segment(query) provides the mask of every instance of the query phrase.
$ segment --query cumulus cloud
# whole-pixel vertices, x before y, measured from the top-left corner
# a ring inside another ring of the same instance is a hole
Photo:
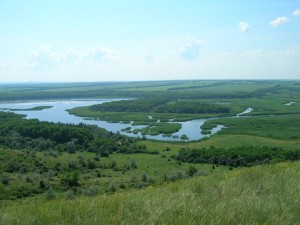
[[[300,16],[300,9],[298,7],[293,13],[294,16]]]
[[[108,48],[101,47],[97,47],[95,48],[91,48],[87,49],[84,53],[85,58],[87,61],[100,62],[104,63],[111,62],[115,62],[119,61],[121,57],[119,53],[115,50]]]
[[[199,58],[200,49],[204,44],[198,40],[193,39],[189,39],[181,49],[180,54],[181,52],[181,58],[185,60],[195,60]]]
[[[29,63],[28,67],[30,67],[36,70],[41,70],[50,69],[54,67],[61,59],[61,57],[58,53],[53,50],[52,50],[51,46],[47,45],[44,45],[40,46],[31,52],[30,55]]]
[[[263,55],[263,51],[260,49],[256,49],[258,50],[253,50],[244,52],[242,55],[247,56],[254,57],[258,57]]]
[[[241,32],[245,32],[249,31],[250,27],[248,23],[246,22],[240,22],[239,25],[239,29]]]
[[[48,45],[42,45],[36,49],[31,52],[29,56],[29,63],[24,67],[33,69],[34,70],[44,70],[51,69],[54,67],[66,64],[72,65],[72,64],[107,63],[116,62],[120,60],[121,56],[118,51],[109,48],[101,47],[89,48],[81,51],[74,49],[72,49],[59,53],[55,51]]]
[[[294,46],[296,47],[292,47],[284,50],[271,50],[269,53],[270,56],[280,56],[295,57],[299,57],[300,55],[300,46]]]
[[[278,18],[274,20],[269,23],[272,27],[275,27],[288,23],[289,19],[286,17],[278,17]]]
[[[65,54],[64,58],[67,63],[74,63],[78,64],[90,62],[99,63],[101,63],[116,62],[120,60],[121,56],[118,52],[118,51],[108,48],[102,47],[97,47],[93,48],[89,48],[85,50],[81,51],[80,51],[73,49],[68,50]]]

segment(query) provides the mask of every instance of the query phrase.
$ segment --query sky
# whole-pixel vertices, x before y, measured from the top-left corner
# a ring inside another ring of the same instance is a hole
[[[182,0],[30,0],[0,0],[0,83],[11,82],[72,82],[115,81],[204,79],[300,79],[300,0],[258,0],[246,1],[228,0],[224,1]]]

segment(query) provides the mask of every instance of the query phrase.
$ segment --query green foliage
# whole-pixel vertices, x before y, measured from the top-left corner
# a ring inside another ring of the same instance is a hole
[[[11,179],[7,176],[3,176],[1,179],[2,184],[7,185],[9,184],[10,180]]]
[[[56,195],[51,187],[45,192],[45,193],[46,198],[49,199],[53,199],[57,196]]]
[[[83,124],[76,125],[68,124],[41,122],[37,120],[27,120],[18,115],[11,113],[0,112],[0,146],[17,149],[25,149],[25,148],[37,150],[51,150],[53,153],[53,148],[58,152],[66,151],[70,153],[74,153],[79,150],[95,152],[99,152],[101,156],[109,156],[110,153],[115,152],[131,153],[136,152],[147,152],[146,147],[137,145],[135,139],[123,136],[119,134],[114,134],[96,126],[91,126]],[[23,167],[21,165],[9,164],[6,169],[7,172],[14,172],[21,169],[24,174],[28,171],[25,164]]]
[[[34,107],[25,109],[9,109],[12,111],[38,111],[46,109],[52,108],[52,106],[36,106],[38,107]]]
[[[84,190],[84,194],[88,196],[96,196],[99,192],[99,187],[95,185],[94,186],[90,186],[88,187]]]
[[[188,175],[190,176],[194,176],[195,173],[197,173],[197,169],[195,167],[191,166],[190,166],[187,172]]]
[[[152,112],[157,113],[161,113],[194,114],[210,114],[214,113],[219,114],[217,113],[225,114],[230,112],[230,108],[222,106],[213,105],[206,103],[195,104],[194,102],[188,101],[172,101],[173,99],[172,97],[168,98],[160,96],[160,98],[150,99],[126,100],[110,102],[92,106],[89,108],[93,111],[97,111],[120,112],[145,112],[150,113]]]
[[[209,163],[219,165],[227,165],[232,167],[247,166],[251,166],[257,164],[264,164],[273,161],[277,162],[280,161],[291,160],[291,161],[300,159],[300,150],[296,150],[286,149],[276,147],[258,146],[254,147],[250,146],[237,146],[239,147],[223,148],[218,148],[212,147],[208,148],[194,149],[183,148],[179,151],[178,155],[175,155],[172,157],[182,162],[195,163]]]
[[[68,200],[73,200],[75,197],[75,195],[73,191],[72,190],[68,190],[65,194],[65,199]]]
[[[37,224],[86,224],[95,225],[100,223],[107,224],[170,224],[174,225],[189,224],[261,224],[297,224],[300,220],[298,199],[300,188],[300,181],[299,174],[300,166],[299,162],[294,162],[240,169],[203,177],[194,177],[190,179],[174,182],[158,187],[149,187],[142,190],[137,190],[113,194],[101,195],[92,198],[88,197],[79,197],[71,201],[56,197],[53,201],[34,200],[21,203],[17,202],[7,205],[0,205],[0,224],[33,224],[32,220]]]
[[[69,186],[70,188],[80,186],[79,181],[79,172],[77,171],[74,171],[67,173],[64,178],[62,178],[61,182],[64,184]]]
[[[113,193],[117,191],[117,190],[114,184],[112,182],[107,188],[107,192]]]
[[[205,123],[206,128],[210,128],[218,124],[222,124],[227,128],[222,130],[218,135],[225,134],[244,134],[258,136],[263,137],[267,137],[279,140],[281,139],[300,140],[300,120],[298,115],[280,115],[282,116],[277,115],[276,117],[268,116],[256,116],[240,118],[221,118],[223,119],[210,120]]]

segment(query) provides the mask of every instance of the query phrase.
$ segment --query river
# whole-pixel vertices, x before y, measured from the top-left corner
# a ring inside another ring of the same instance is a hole
[[[142,125],[134,126],[131,124],[125,124],[121,122],[117,123],[113,123],[105,121],[97,120],[93,120],[69,114],[66,110],[76,107],[87,106],[97,104],[101,104],[107,102],[121,100],[119,99],[101,99],[97,100],[93,99],[72,99],[70,100],[44,101],[13,102],[0,103],[0,109],[4,110],[9,111],[8,109],[18,109],[18,111],[14,111],[15,113],[27,115],[26,116],[27,119],[37,119],[41,121],[56,122],[76,124],[83,123],[92,125],[96,125],[114,133],[118,132],[124,135],[135,137],[143,137],[140,133],[136,134],[124,132],[121,130],[128,127],[131,127],[131,130],[146,127]],[[177,132],[172,134],[172,137],[168,137],[161,134],[153,136],[154,135],[146,135],[146,139],[150,139],[168,141],[183,141],[179,138],[183,135],[186,135],[188,137],[188,141],[194,141],[199,140],[205,137],[209,137],[214,134],[221,130],[224,126],[219,125],[211,130],[211,134],[207,135],[201,134],[201,130],[200,126],[209,119],[200,119],[183,122],[179,122],[182,124],[182,128]],[[41,110],[33,110],[29,111],[27,110],[23,111],[22,109],[29,109],[38,106],[49,106],[53,107]]]

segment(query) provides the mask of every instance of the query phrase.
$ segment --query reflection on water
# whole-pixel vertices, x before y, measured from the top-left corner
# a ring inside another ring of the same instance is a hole
[[[284,105],[291,106],[291,105],[297,103],[295,102],[287,102],[289,103],[285,103]]]
[[[132,124],[116,123],[112,123],[104,121],[98,120],[92,120],[77,116],[69,114],[66,110],[76,107],[87,106],[97,104],[101,104],[107,102],[121,100],[119,99],[104,99],[100,100],[71,100],[49,101],[38,101],[22,102],[0,103],[0,109],[27,109],[32,108],[38,106],[52,106],[52,108],[45,109],[38,111],[15,111],[15,113],[22,114],[26,115],[26,118],[31,119],[37,119],[41,121],[58,122],[76,124],[83,123],[92,125],[96,125],[114,133],[118,132],[125,135],[133,137],[142,137],[141,133],[135,134],[126,132],[121,130],[130,127],[131,130],[138,129],[146,127],[142,125],[133,126]],[[151,139],[169,141],[181,141],[180,137],[183,135],[187,135],[189,141],[193,141],[201,139],[205,137],[209,137],[211,135],[205,135],[201,134],[200,126],[208,119],[200,119],[198,120],[194,120],[183,122],[179,122],[182,124],[182,128],[177,132],[173,133],[171,137],[168,137],[162,134],[154,136],[146,135],[146,138]],[[211,136],[219,131],[224,127],[222,125],[218,125],[218,126],[212,129]]]
[[[238,117],[244,114],[247,114],[253,111],[253,108],[249,108],[251,107],[248,108],[244,111],[240,113],[237,114],[237,118]]]

